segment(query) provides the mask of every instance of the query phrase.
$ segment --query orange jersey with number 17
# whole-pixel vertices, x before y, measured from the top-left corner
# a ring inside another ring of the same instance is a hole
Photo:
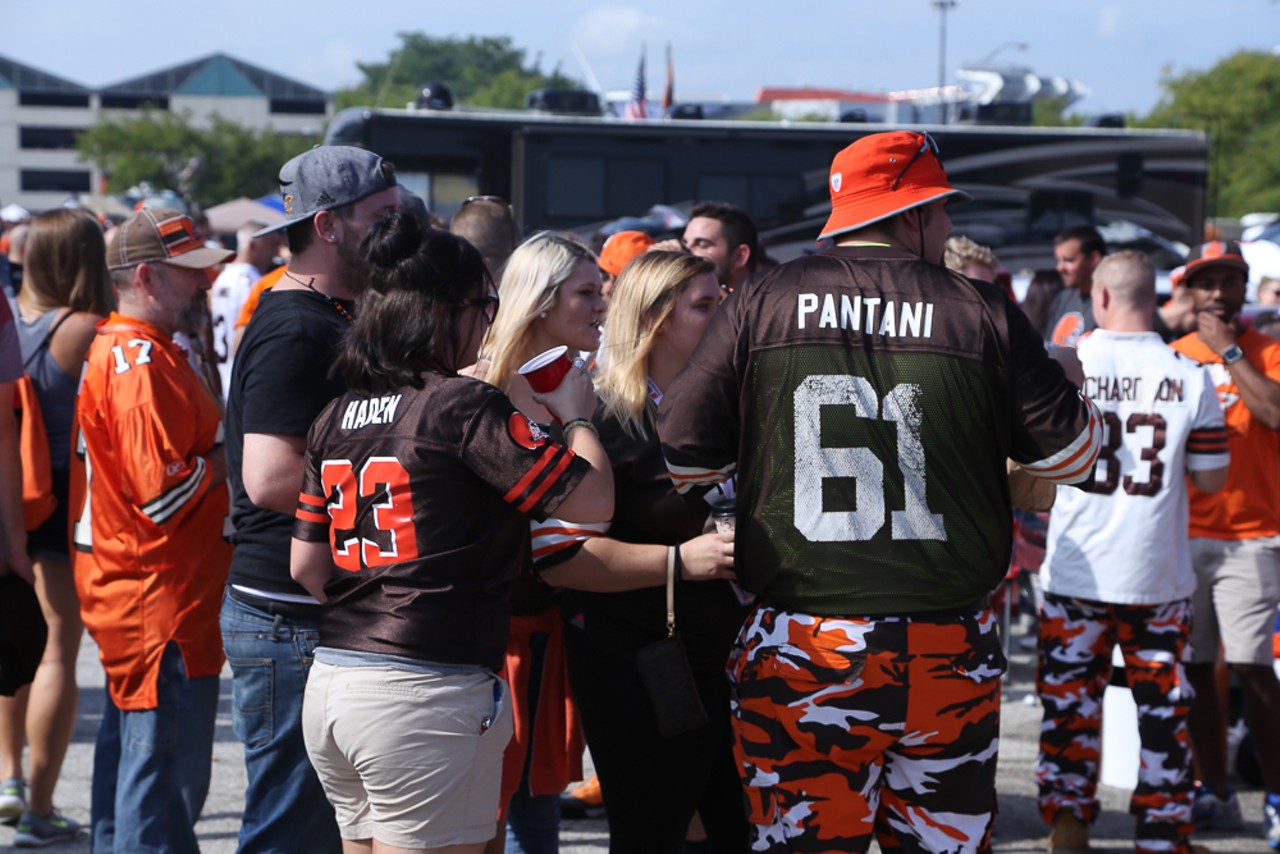
[[[100,323],[86,360],[78,397],[70,511],[75,575],[84,623],[99,646],[113,701],[124,711],[155,708],[158,670],[164,649],[170,640],[179,644],[189,677],[217,675],[223,662],[218,622],[221,594],[231,557],[231,545],[221,536],[229,504],[225,485],[216,483],[207,456],[222,444],[221,409],[187,361],[186,354],[169,336],[150,324],[115,313]]]

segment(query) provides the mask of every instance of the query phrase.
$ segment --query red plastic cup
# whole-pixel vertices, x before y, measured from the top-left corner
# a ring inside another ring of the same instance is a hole
[[[568,347],[561,345],[543,352],[529,360],[518,369],[518,373],[524,377],[535,392],[542,393],[553,391],[560,385],[564,377],[572,367],[572,361],[567,357]]]

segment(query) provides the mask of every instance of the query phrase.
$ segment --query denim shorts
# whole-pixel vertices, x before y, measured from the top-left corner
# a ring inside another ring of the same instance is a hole
[[[376,839],[384,844],[412,849],[479,843],[495,835],[503,754],[514,728],[505,683],[488,671],[425,673],[382,667],[335,666],[318,660],[312,665],[303,706],[303,733],[309,755],[335,812],[343,839]]]

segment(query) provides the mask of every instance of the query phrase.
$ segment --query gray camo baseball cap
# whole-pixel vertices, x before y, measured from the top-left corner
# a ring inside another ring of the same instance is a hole
[[[280,230],[307,219],[319,212],[347,205],[395,185],[394,172],[378,155],[364,149],[352,146],[318,146],[291,159],[282,166],[279,175],[280,191],[284,201],[286,219],[280,223],[260,230],[253,235],[259,237]]]

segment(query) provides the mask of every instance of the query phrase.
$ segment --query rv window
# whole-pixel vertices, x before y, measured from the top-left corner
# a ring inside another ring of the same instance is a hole
[[[603,158],[584,158],[552,157],[548,164],[548,214],[554,216],[579,216],[588,219],[598,219],[607,215],[605,205],[605,166]]]
[[[619,216],[633,214],[647,209],[654,204],[669,202],[665,196],[667,183],[665,164],[659,159],[616,159],[608,162],[608,188],[606,216]]]
[[[744,176],[707,175],[699,178],[697,200],[713,200],[727,202],[749,210],[750,198],[749,179]]]

